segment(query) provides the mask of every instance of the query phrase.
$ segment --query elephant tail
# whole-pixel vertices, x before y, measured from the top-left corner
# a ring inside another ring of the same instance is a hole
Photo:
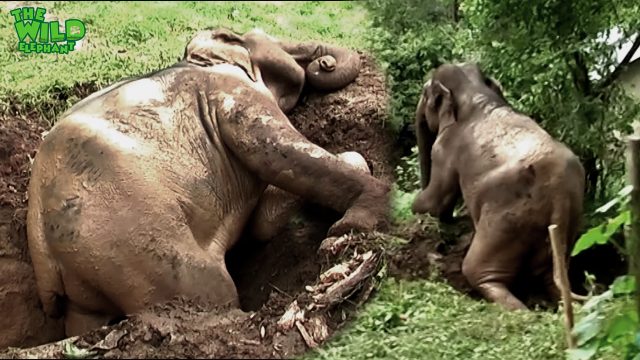
[[[46,162],[50,159],[42,159],[46,155],[43,153],[37,155],[35,160],[32,165],[32,172],[28,190],[29,197],[27,217],[27,237],[29,250],[34,270],[37,286],[38,295],[42,303],[43,309],[47,315],[58,319],[62,314],[62,297],[64,294],[64,289],[60,270],[52,256],[45,234],[45,227],[43,215],[43,201],[42,196],[43,170],[39,164],[42,161]]]

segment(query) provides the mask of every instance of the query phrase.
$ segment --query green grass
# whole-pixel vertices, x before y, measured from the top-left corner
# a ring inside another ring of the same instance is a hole
[[[147,2],[92,3],[46,2],[42,5],[59,19],[76,18],[86,22],[87,32],[83,49],[68,55],[21,54],[15,51],[17,40],[5,1],[0,8],[0,75],[0,114],[16,102],[40,111],[50,109],[44,116],[52,120],[79,98],[70,95],[76,85],[93,83],[102,86],[128,76],[139,75],[173,64],[182,54],[187,41],[199,29],[211,26],[224,26],[242,32],[258,26],[274,36],[302,40],[316,39],[356,48],[364,47],[368,23],[364,10],[355,2],[261,2],[257,3]],[[428,281],[398,282],[392,279],[385,279],[376,298],[368,303],[356,321],[329,343],[306,357],[315,359],[366,358],[481,359],[562,359],[563,339],[559,315],[546,312],[504,312],[494,305],[464,297],[443,283]],[[409,220],[412,194],[397,191],[394,200],[394,217],[399,220]],[[71,96],[64,102],[53,97],[56,92]]]
[[[444,283],[429,281],[398,281],[387,278],[375,299],[367,304],[355,322],[328,344],[308,356],[308,359],[514,359],[562,359],[564,339],[559,315],[548,312],[506,312],[495,305],[465,297]]]
[[[361,47],[364,42],[366,17],[359,4],[352,2],[315,2],[112,2],[43,2],[41,6],[62,21],[69,18],[76,18],[85,22],[87,29],[82,49],[66,55],[40,54],[23,54],[16,51],[18,41],[6,1],[0,4],[0,65],[0,111],[4,111],[15,101],[28,107],[36,107],[57,102],[50,97],[52,92],[67,93],[77,84],[94,83],[103,86],[128,76],[139,75],[173,64],[182,56],[187,41],[200,29],[212,26],[223,26],[242,32],[258,26],[274,36],[299,40],[326,39],[344,46]],[[79,99],[72,98],[62,106],[67,107]],[[56,104],[52,104],[56,111],[64,111]],[[56,112],[45,115],[55,116]]]

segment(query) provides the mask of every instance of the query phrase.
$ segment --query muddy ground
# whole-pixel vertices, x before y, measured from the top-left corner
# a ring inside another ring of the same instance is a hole
[[[299,330],[278,331],[276,323],[294,299],[303,303],[309,299],[304,286],[315,284],[320,273],[336,263],[340,258],[318,256],[318,248],[330,225],[338,218],[338,214],[308,203],[299,216],[293,218],[285,231],[270,242],[259,244],[245,235],[227,257],[227,263],[240,293],[242,310],[215,309],[181,299],[157,305],[118,324],[93,331],[72,341],[80,348],[91,348],[100,355],[109,358],[135,357],[158,358],[184,357],[269,358],[294,357],[309,349]],[[0,349],[10,346],[28,347],[61,339],[61,322],[46,317],[40,308],[26,244],[25,218],[30,159],[34,157],[46,125],[32,114],[25,116],[5,116],[0,119],[0,315]],[[383,126],[386,115],[387,94],[383,76],[375,67],[371,59],[363,55],[364,69],[355,82],[339,92],[331,94],[308,94],[290,117],[294,125],[308,138],[332,152],[358,151],[366,158],[375,176],[391,182],[395,165],[400,156],[395,138]],[[460,270],[462,258],[472,235],[470,220],[464,218],[436,232],[428,218],[393,232],[412,241],[386,254],[390,275],[402,278],[425,278],[434,273],[440,274],[459,290],[473,295]],[[319,311],[325,317],[328,334],[319,337],[324,339],[346,324],[355,310],[358,297],[364,301],[369,294],[361,288],[346,302],[329,310]],[[64,345],[56,344],[22,350],[0,350],[0,357],[63,357]],[[73,96],[81,98],[98,89],[94,84],[79,84]],[[71,95],[57,94],[55,98],[64,101]]]

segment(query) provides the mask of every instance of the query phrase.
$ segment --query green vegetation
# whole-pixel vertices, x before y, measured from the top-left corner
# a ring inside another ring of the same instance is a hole
[[[578,349],[572,350],[568,353],[570,359],[588,359],[615,351],[619,351],[624,359],[640,359],[640,344],[638,340],[640,336],[640,326],[635,299],[633,295],[636,291],[635,278],[629,275],[624,275],[617,278],[607,291],[592,298],[582,309],[582,317],[575,325],[573,331],[576,336]],[[629,208],[630,196],[633,187],[629,185],[620,190],[615,198],[596,210],[596,213],[602,214],[607,218],[602,223],[586,231],[578,240],[574,247],[571,255],[574,256],[591,247],[604,244],[611,244],[617,248],[619,252],[630,258],[632,254],[627,253],[630,248],[620,243],[613,237],[620,229],[629,230],[631,223],[631,212]],[[624,235],[630,236],[627,230]]]
[[[640,345],[637,340],[638,324],[638,315],[635,308],[635,299],[631,294],[636,291],[634,278],[627,276],[622,276],[617,279],[606,292],[590,299],[580,311],[581,318],[575,325],[573,331],[576,337],[578,348],[568,351],[569,359],[574,360],[592,359],[595,355],[597,359],[612,358],[630,360],[640,358]]]
[[[36,113],[51,122],[78,99],[76,88],[98,88],[126,77],[139,75],[167,66],[181,58],[185,44],[197,30],[213,26],[224,26],[242,32],[257,26],[274,36],[300,39],[318,39],[373,51],[388,76],[392,92],[390,123],[398,132],[411,123],[419,92],[428,70],[446,61],[478,60],[505,88],[507,98],[520,110],[539,119],[547,130],[571,146],[582,158],[591,178],[589,192],[593,208],[616,196],[623,183],[622,135],[630,132],[631,120],[638,118],[639,108],[622,94],[613,80],[619,72],[610,55],[615,47],[598,41],[599,36],[618,25],[625,37],[640,27],[638,2],[621,0],[539,0],[527,2],[511,0],[374,0],[366,3],[368,13],[356,2],[90,2],[43,2],[48,14],[61,19],[76,18],[84,22],[88,30],[79,50],[66,55],[25,54],[16,51],[17,40],[6,1],[0,9],[0,47],[0,112],[14,114]],[[356,321],[326,346],[307,356],[311,358],[562,359],[564,342],[559,315],[551,312],[504,312],[495,305],[463,296],[438,280],[400,281],[385,279],[376,297],[367,305]],[[571,354],[572,358],[612,359],[637,354],[635,330],[638,320],[630,305],[629,288],[619,285],[585,306],[576,329],[581,349]],[[393,217],[398,222],[412,221],[410,206],[419,184],[416,148],[399,164],[393,200]],[[594,215],[590,225],[608,222],[610,228],[590,230],[580,242],[582,248],[609,242],[612,234],[628,220],[624,207],[612,216],[609,209],[621,200]],[[597,79],[588,77],[594,71],[600,75]]]
[[[390,279],[383,284],[375,300],[367,305],[354,322],[327,345],[309,356],[318,359],[524,359],[561,359],[564,342],[559,314],[547,312],[506,312],[494,305],[472,299],[441,283],[428,281],[397,281]]]

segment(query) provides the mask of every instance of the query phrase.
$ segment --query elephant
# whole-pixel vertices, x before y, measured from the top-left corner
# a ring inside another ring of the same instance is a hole
[[[412,204],[412,212],[419,214],[427,213],[444,221],[450,221],[457,201],[461,196],[473,222],[475,232],[462,264],[462,272],[472,287],[485,298],[508,309],[526,309],[526,305],[510,291],[518,275],[524,275],[542,282],[548,295],[556,301],[559,297],[559,290],[554,279],[552,254],[548,236],[548,226],[555,223],[563,237],[564,258],[576,238],[582,215],[585,184],[585,171],[579,159],[568,147],[551,136],[531,118],[515,110],[504,97],[501,86],[493,79],[485,74],[477,63],[448,64],[438,66],[424,85],[415,113],[415,126],[418,145],[421,187]]]
[[[280,102],[264,80],[262,69],[253,62],[249,50],[222,31],[199,31],[186,46],[183,59],[173,65],[146,75],[123,80],[90,95],[65,112],[45,137],[33,162],[28,192],[27,237],[40,300],[46,313],[53,317],[64,317],[66,336],[73,336],[101,326],[153,304],[179,296],[202,300],[215,305],[239,307],[238,291],[226,268],[224,257],[250,222],[272,217],[271,202],[261,199],[269,186],[337,211],[343,216],[329,228],[327,236],[337,236],[353,231],[379,230],[386,228],[390,185],[366,173],[350,153],[337,156],[312,143],[295,129],[279,106]],[[296,69],[281,68],[283,78],[301,68],[296,62]],[[278,79],[277,74],[269,74],[269,79]]]
[[[252,64],[261,69],[264,83],[276,98],[281,109],[286,115],[297,104],[305,84],[308,84],[311,89],[318,91],[335,91],[344,87],[355,80],[359,73],[361,66],[360,56],[357,52],[341,47],[314,41],[301,42],[280,40],[256,28],[242,35],[225,28],[209,28],[218,36],[222,36],[229,41],[240,44],[249,50]]]

